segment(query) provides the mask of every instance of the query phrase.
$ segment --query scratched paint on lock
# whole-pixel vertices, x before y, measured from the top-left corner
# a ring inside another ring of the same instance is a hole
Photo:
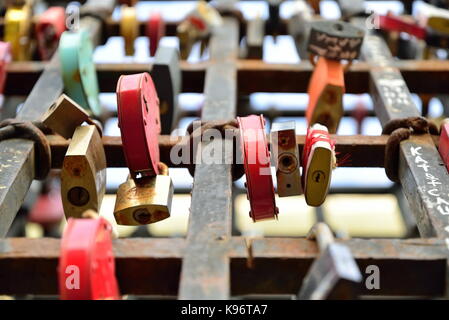
[[[95,66],[93,60],[93,49],[91,41],[86,30],[81,30],[76,32],[65,31],[62,35],[60,41],[59,49],[61,64],[62,74],[65,90],[68,96],[74,100],[87,110],[91,110],[94,115],[98,115],[102,112],[99,100],[99,90]]]

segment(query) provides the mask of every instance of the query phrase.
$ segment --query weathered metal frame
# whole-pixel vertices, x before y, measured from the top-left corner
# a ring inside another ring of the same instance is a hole
[[[183,239],[119,239],[114,242],[118,277],[122,293],[132,294],[177,296],[181,299],[228,299],[231,295],[276,294],[295,294],[311,263],[318,253],[315,243],[304,239],[290,238],[270,238],[254,239],[249,249],[244,238],[232,236],[232,189],[231,166],[227,164],[199,164],[196,168],[192,193],[192,203],[187,237]],[[422,237],[434,237],[408,240],[340,240],[349,246],[361,268],[374,263],[382,268],[381,290],[361,292],[368,295],[444,296],[446,292],[449,227],[434,202],[428,200],[430,189],[423,185],[427,177],[416,164],[416,148],[422,147],[433,176],[441,182],[436,191],[444,197],[449,194],[449,175],[441,162],[437,149],[438,138],[421,134],[401,143],[400,177]],[[312,68],[307,62],[294,65],[272,65],[257,61],[237,60],[239,32],[237,21],[226,17],[224,26],[213,35],[210,45],[210,61],[196,65],[182,63],[184,92],[204,92],[206,99],[202,112],[202,120],[231,119],[237,115],[237,96],[256,92],[305,92]],[[419,115],[410,98],[408,88],[417,93],[442,93],[449,78],[449,65],[447,61],[393,61],[382,39],[370,35],[363,50],[366,61],[355,64],[347,74],[347,93],[362,93],[370,91],[374,98],[375,111],[383,125],[391,119]],[[0,240],[0,294],[57,294],[56,269],[59,252],[59,239],[43,239],[9,238]],[[0,237],[5,235],[26,193],[34,175],[34,148],[32,142],[16,139],[0,142]],[[28,95],[17,118],[36,120],[63,90],[58,57],[56,53],[50,63],[12,63],[8,69],[7,95]],[[352,154],[352,161],[345,165],[356,167],[382,167],[387,136],[335,136],[338,152]],[[152,66],[140,64],[125,65],[97,65],[102,92],[113,92],[119,74],[149,71]],[[401,82],[401,89],[406,95],[406,101],[397,112],[385,95],[382,80],[386,74]],[[120,137],[103,137],[109,167],[125,166]],[[59,168],[69,143],[60,137],[49,136],[52,148],[53,168]],[[173,166],[169,159],[170,149],[181,139],[161,136],[159,142],[162,160]],[[101,29],[100,20],[87,16],[82,23],[89,25],[97,45]],[[302,149],[305,136],[297,136],[297,144]],[[109,21],[106,26],[113,29],[115,24]],[[231,141],[214,141],[209,143],[231,143]]]

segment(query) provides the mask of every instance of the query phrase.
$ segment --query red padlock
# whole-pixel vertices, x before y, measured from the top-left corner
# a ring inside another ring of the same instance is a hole
[[[146,28],[147,37],[149,38],[149,45],[150,55],[153,56],[155,55],[157,50],[160,39],[165,35],[165,24],[162,18],[162,16],[159,12],[155,12],[150,15]]]
[[[123,75],[119,78],[116,91],[117,95],[118,111],[118,120],[122,139],[125,158],[129,169],[134,179],[139,173],[144,176],[153,176],[159,174],[158,166],[160,159],[159,153],[158,136],[161,130],[159,108],[159,100],[151,76],[147,73],[142,73],[131,75]]]
[[[427,34],[426,29],[416,24],[408,22],[399,17],[393,15],[389,13],[390,14],[384,15],[379,15],[379,25],[380,29],[388,31],[404,32],[414,36],[419,39],[425,39]]]
[[[10,43],[6,42],[1,42],[0,40],[0,94],[3,94],[3,92],[6,80],[7,72],[6,68],[7,68],[8,63],[10,62],[12,58],[11,53],[11,48]]]
[[[70,218],[67,223],[61,242],[61,253],[58,267],[60,300],[116,300],[120,298],[117,281],[115,275],[115,265],[111,239],[112,227],[104,218],[90,219],[78,219]]]
[[[441,157],[448,171],[449,171],[449,123],[444,123],[441,128],[440,138],[439,142],[439,146],[438,149]]]
[[[35,27],[36,33],[37,43],[40,56],[42,60],[49,60],[57,49],[58,48],[59,40],[62,34],[66,29],[65,19],[66,20],[64,7],[50,7],[40,16],[37,22]]]
[[[277,218],[278,210],[275,203],[275,195],[271,173],[270,164],[270,156],[266,139],[265,126],[265,121],[262,115],[251,115],[246,117],[237,117],[240,131],[240,138],[243,158],[243,162],[246,176],[246,183],[247,193],[251,208],[250,215],[254,222],[267,219],[272,219]]]

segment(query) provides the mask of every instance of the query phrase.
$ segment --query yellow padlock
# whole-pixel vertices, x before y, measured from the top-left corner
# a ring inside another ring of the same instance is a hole
[[[30,38],[32,14],[30,6],[26,4],[22,6],[13,6],[8,8],[5,15],[5,20],[4,41],[11,44],[12,59],[16,61],[23,61],[30,60],[31,56],[31,38]]]
[[[128,57],[134,55],[135,50],[134,49],[134,43],[139,34],[139,23],[137,19],[137,15],[135,7],[123,6],[121,10],[122,14],[120,22],[120,35],[124,38],[125,46],[125,53]]]

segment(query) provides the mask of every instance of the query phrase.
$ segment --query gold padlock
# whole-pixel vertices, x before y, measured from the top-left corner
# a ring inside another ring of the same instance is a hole
[[[125,53],[128,57],[134,55],[135,50],[134,49],[134,43],[139,34],[139,23],[137,19],[136,7],[131,7],[123,6],[121,11],[122,15],[120,22],[120,35],[124,38],[125,46]]]
[[[114,211],[115,218],[118,224],[123,225],[144,225],[154,223],[165,219],[170,216],[171,206],[174,190],[171,179],[168,175],[168,168],[164,163],[159,163],[160,175],[149,177],[143,177],[134,179],[129,176],[126,182],[120,185],[118,189]]]
[[[97,129],[94,125],[86,125],[77,127],[71,141],[63,162],[61,173],[61,194],[65,216],[70,217],[81,218],[83,213],[89,209],[99,211],[106,187],[106,158],[102,141]]]
[[[22,6],[12,6],[7,9],[5,16],[5,20],[4,41],[11,43],[11,51],[13,60],[20,61],[30,60],[31,56],[31,46],[30,48],[31,40],[30,36],[31,28],[32,12],[28,3]]]

